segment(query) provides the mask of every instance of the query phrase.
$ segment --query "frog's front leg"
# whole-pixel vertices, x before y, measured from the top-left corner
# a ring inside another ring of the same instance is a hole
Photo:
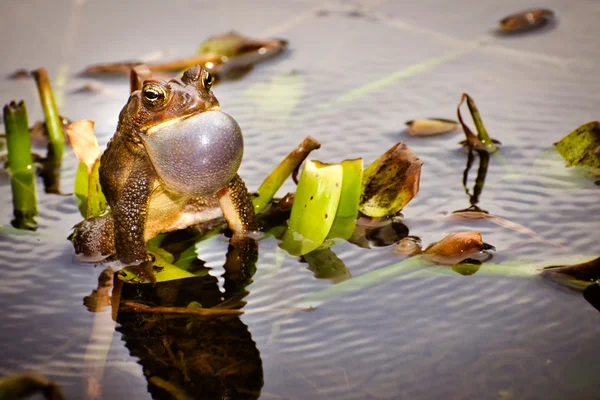
[[[114,230],[115,248],[118,260],[127,265],[135,265],[151,259],[146,250],[145,237],[145,228],[148,212],[149,199],[155,179],[149,163],[143,158],[135,161],[132,169],[127,179],[121,196],[112,209],[112,214],[114,222]]]
[[[238,240],[245,237],[250,233],[259,229],[259,225],[256,217],[251,199],[244,182],[237,173],[226,187],[218,191],[217,195],[221,209],[229,227],[233,232],[232,243]]]

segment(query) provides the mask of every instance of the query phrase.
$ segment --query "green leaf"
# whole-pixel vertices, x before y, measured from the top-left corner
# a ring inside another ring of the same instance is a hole
[[[554,145],[562,156],[568,162],[568,166],[575,166],[590,168],[595,175],[600,175],[600,121],[593,121],[579,127]]]
[[[346,240],[350,238],[355,228],[360,198],[362,191],[363,161],[362,157],[357,159],[347,160],[342,161],[341,165],[343,169],[343,177],[340,198],[336,215],[331,229],[328,235],[329,238],[340,238]]]
[[[298,256],[306,254],[320,246],[326,238],[334,221],[339,201],[343,177],[343,167],[338,164],[324,164],[318,161],[306,160],[301,174],[292,208],[288,228],[285,232],[281,246],[291,254]]]
[[[350,279],[351,275],[349,270],[341,259],[329,248],[319,248],[305,255],[304,254],[304,259],[309,265],[308,269],[314,273],[315,278],[320,279],[328,279],[333,283],[337,283]]]
[[[107,209],[107,202],[101,188],[99,175],[100,161],[99,157],[94,164],[91,174],[89,178],[86,217],[96,217],[102,215]]]
[[[86,164],[81,161],[78,166],[75,179],[74,190],[74,194],[78,207],[79,211],[83,218],[86,218],[87,214],[87,204],[89,181],[89,177]]]
[[[180,268],[172,264],[173,258],[171,254],[161,249],[155,248],[148,246],[148,253],[153,255],[155,258],[153,265],[159,268],[153,272],[157,282],[162,282],[192,277],[196,276],[195,275]],[[125,275],[122,279],[127,282],[142,283],[151,283],[147,280],[143,282],[138,282],[138,276],[125,267],[122,271]]]
[[[419,189],[420,177],[422,162],[405,143],[399,142],[367,167],[362,177],[363,189],[359,209],[364,214],[371,217],[383,217],[393,215],[401,211],[408,202],[415,196]]]

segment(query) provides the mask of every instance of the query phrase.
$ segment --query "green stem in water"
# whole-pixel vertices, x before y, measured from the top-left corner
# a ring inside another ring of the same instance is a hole
[[[47,128],[49,135],[50,144],[48,158],[53,160],[60,167],[65,144],[65,137],[61,119],[58,112],[47,71],[45,68],[40,68],[31,72],[36,82],[45,118]]]
[[[299,167],[309,154],[312,151],[320,148],[320,143],[312,137],[308,136],[279,164],[263,182],[257,191],[258,196],[253,198],[254,209],[257,214],[261,212],[272,200],[274,196],[287,178]]]
[[[490,153],[497,151],[497,147],[494,142],[490,137],[482,121],[478,110],[476,106],[474,101],[468,94],[464,93],[463,96],[466,96],[467,104],[478,133],[478,138],[485,148]]]
[[[15,218],[12,222],[13,227],[21,229],[35,230],[37,227],[34,217],[37,213],[37,206],[35,184],[35,170],[33,163],[31,152],[31,139],[29,133],[26,105],[22,100],[18,105],[14,101],[4,107],[3,112],[6,134],[8,154],[8,163],[11,175],[11,182],[13,202],[13,211]]]

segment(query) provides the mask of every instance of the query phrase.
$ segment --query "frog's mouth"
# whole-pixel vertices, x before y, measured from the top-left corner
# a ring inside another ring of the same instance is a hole
[[[243,152],[243,139],[241,129],[235,120],[227,114],[218,110],[210,110],[182,118],[167,121],[151,128],[141,137],[149,157],[161,181],[168,190],[182,194],[188,194],[192,196],[200,196],[212,194],[224,187],[234,178],[241,163]]]

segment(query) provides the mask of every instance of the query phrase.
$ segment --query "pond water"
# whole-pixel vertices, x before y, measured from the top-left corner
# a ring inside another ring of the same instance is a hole
[[[74,75],[88,64],[134,58],[170,58],[191,54],[204,38],[233,28],[249,36],[281,37],[290,41],[289,52],[256,68],[242,80],[222,83],[213,89],[224,110],[237,120],[245,134],[245,152],[240,174],[253,191],[274,166],[308,134],[323,144],[311,157],[329,163],[362,156],[368,164],[398,141],[405,141],[423,161],[420,192],[404,210],[404,224],[427,245],[455,231],[476,230],[497,249],[492,263],[507,266],[500,272],[484,265],[475,275],[463,276],[447,268],[414,269],[318,302],[311,296],[334,285],[329,279],[317,279],[298,258],[287,255],[272,238],[260,242],[258,266],[240,319],[175,328],[196,335],[179,347],[200,358],[224,351],[248,381],[240,398],[290,399],[465,399],[592,399],[600,397],[597,361],[600,357],[600,314],[581,294],[539,277],[531,267],[573,263],[599,256],[600,188],[592,180],[566,167],[551,145],[583,123],[598,118],[600,48],[592,44],[599,34],[600,5],[592,1],[569,3],[553,0],[544,5],[557,12],[558,24],[538,32],[503,39],[490,32],[501,17],[521,9],[520,1],[443,2],[435,1],[345,1],[241,2],[178,1],[167,8],[163,2],[60,1],[49,4],[33,1],[0,5],[3,38],[0,71],[4,77],[18,68],[48,67],[63,114],[72,119],[93,119],[102,148],[115,130],[118,113],[129,95],[127,78],[88,79]],[[66,237],[81,218],[72,196],[45,195],[38,181],[39,230],[34,234],[0,230],[0,375],[34,370],[58,382],[69,399],[85,398],[90,360],[104,360],[102,391],[105,399],[151,399],[146,376],[154,375],[168,381],[172,373],[140,348],[168,328],[148,326],[131,316],[120,319],[116,331],[109,312],[89,313],[82,301],[95,287],[103,268],[74,263],[72,246]],[[462,91],[473,95],[490,134],[504,144],[491,159],[479,206],[494,215],[528,228],[540,236],[515,231],[487,220],[452,220],[444,214],[470,206],[461,181],[466,160],[459,133],[426,139],[409,137],[403,123],[410,119],[433,116],[453,118]],[[404,260],[389,247],[362,249],[347,242],[331,247],[347,268],[342,274],[356,278]],[[200,281],[214,297],[222,286],[227,239],[218,236],[199,252],[211,274]],[[42,117],[33,82],[4,79],[0,81],[0,102],[26,99],[31,123]],[[1,174],[0,226],[9,226],[12,215],[9,179]],[[66,194],[72,189],[77,161],[69,151],[62,167],[61,186]],[[76,90],[89,81],[101,86],[101,92],[80,93]],[[267,311],[308,305],[316,306],[313,311]],[[280,193],[294,190],[289,181]]]

